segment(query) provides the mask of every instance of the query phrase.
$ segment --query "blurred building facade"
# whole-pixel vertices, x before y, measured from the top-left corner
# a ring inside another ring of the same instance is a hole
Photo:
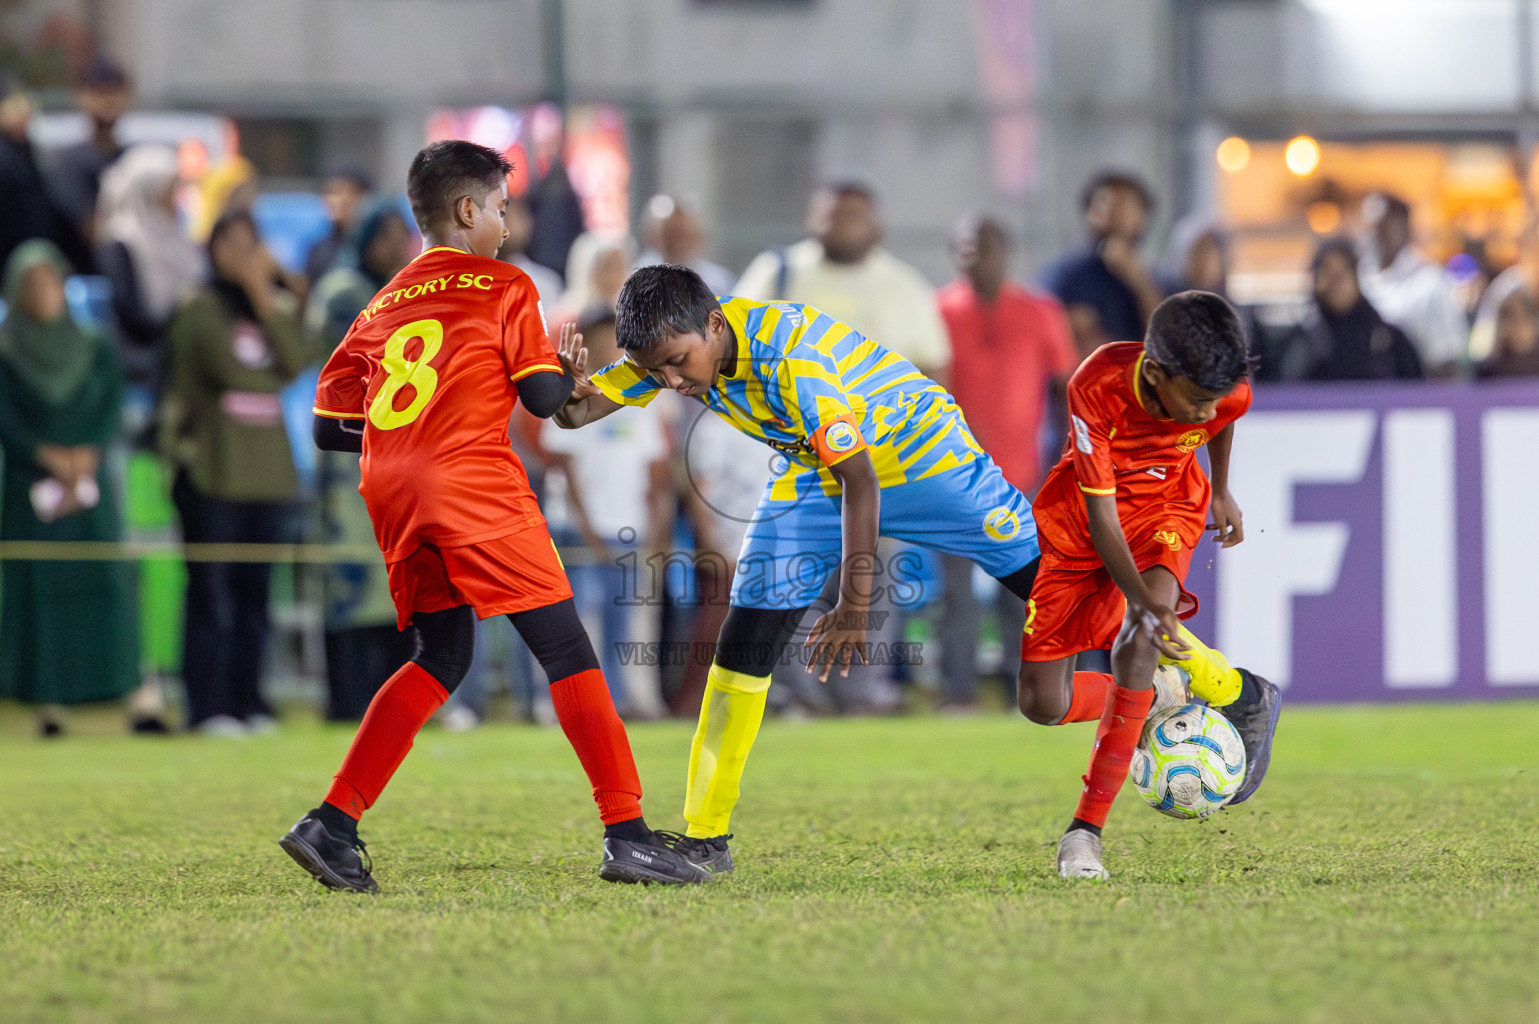
[[[714,232],[712,257],[739,268],[758,250],[797,237],[808,189],[823,176],[851,171],[868,175],[883,187],[891,249],[939,280],[947,276],[944,231],[965,207],[995,209],[1019,229],[1028,266],[1038,265],[1078,235],[1077,189],[1094,167],[1136,168],[1161,198],[1159,224],[1190,210],[1222,212],[1224,182],[1213,149],[1228,134],[1279,144],[1302,132],[1328,140],[1415,140],[1532,148],[1534,97],[1533,0],[584,0],[160,0],[18,0],[0,13],[0,33],[16,47],[71,46],[82,32],[96,35],[134,71],[145,107],[229,112],[241,129],[242,147],[271,179],[315,179],[328,165],[365,163],[387,184],[399,183],[435,109],[492,104],[516,108],[549,99],[611,104],[624,115],[633,199],[659,190],[695,198]]]

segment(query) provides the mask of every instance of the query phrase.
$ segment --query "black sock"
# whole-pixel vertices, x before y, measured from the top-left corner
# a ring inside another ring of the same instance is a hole
[[[635,842],[643,842],[651,838],[652,832],[647,826],[642,816],[627,820],[606,825],[604,833],[605,838],[615,838]]]
[[[338,839],[354,844],[358,841],[357,828],[357,821],[338,808],[324,801],[319,807],[310,812],[310,816],[321,822],[332,836]]]
[[[1090,823],[1076,817],[1072,821],[1066,832],[1077,830],[1087,831],[1098,837],[1102,836],[1102,827]]]
[[[1246,670],[1240,669],[1241,687],[1240,694],[1233,703],[1236,708],[1249,707],[1254,706],[1262,700],[1262,693],[1254,675]]]

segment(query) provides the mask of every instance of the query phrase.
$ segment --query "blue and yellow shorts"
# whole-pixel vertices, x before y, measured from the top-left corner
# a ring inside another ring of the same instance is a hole
[[[880,534],[935,551],[968,557],[997,579],[1023,568],[1040,554],[1029,500],[1005,479],[992,459],[984,456],[969,464],[926,478],[881,489]],[[740,553],[730,601],[735,606],[768,609],[789,609],[812,605],[839,566],[842,552],[841,499],[818,491],[790,500],[771,500],[773,479],[760,499]],[[921,604],[919,558],[899,552],[876,580],[900,608]]]

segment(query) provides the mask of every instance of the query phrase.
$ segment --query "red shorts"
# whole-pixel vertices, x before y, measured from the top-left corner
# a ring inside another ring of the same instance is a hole
[[[388,584],[398,612],[398,629],[405,629],[415,612],[433,612],[470,604],[480,619],[542,607],[573,597],[571,587],[548,530],[533,527],[474,545],[440,548],[425,543],[405,559],[388,564]]]
[[[1086,567],[1081,563],[1066,563],[1050,546],[1044,543],[1039,571],[1032,588],[1021,645],[1021,660],[1035,662],[1057,661],[1085,651],[1110,649],[1119,632],[1126,613],[1126,598],[1103,565]],[[1197,598],[1183,588],[1193,552],[1189,545],[1176,538],[1174,547],[1164,543],[1133,550],[1135,563],[1140,572],[1158,565],[1168,568],[1182,586],[1175,610],[1180,618],[1188,619],[1198,611]]]

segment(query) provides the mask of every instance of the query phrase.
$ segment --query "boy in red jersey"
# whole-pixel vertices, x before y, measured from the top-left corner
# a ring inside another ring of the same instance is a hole
[[[459,140],[428,145],[412,162],[407,196],[428,247],[366,306],[321,374],[315,408],[315,440],[322,449],[361,452],[362,491],[388,570],[400,628],[416,633],[417,653],[377,693],[325,798],[279,841],[284,850],[322,884],[335,889],[376,891],[357,833],[357,820],[375,801],[413,744],[414,736],[461,681],[472,657],[475,618],[507,614],[547,673],[557,716],[589,778],[606,832],[600,876],[609,881],[683,883],[709,878],[643,822],[640,785],[628,740],[573,602],[570,587],[520,462],[511,450],[507,427],[516,399],[537,416],[549,417],[562,407],[574,387],[572,356],[581,340],[565,336],[560,357],[547,338],[534,286],[524,272],[493,258],[504,238],[507,161],[490,149]]]
[[[1017,702],[1030,720],[1049,725],[1100,719],[1096,740],[1077,813],[1057,849],[1061,877],[1107,878],[1100,860],[1100,835],[1155,696],[1155,677],[1184,704],[1185,686],[1229,717],[1245,743],[1248,771],[1232,803],[1249,798],[1266,772],[1278,708],[1277,692],[1268,681],[1229,666],[1222,655],[1205,647],[1179,623],[1196,612],[1196,600],[1183,587],[1193,550],[1207,528],[1225,548],[1243,540],[1241,514],[1226,485],[1234,422],[1250,408],[1246,344],[1235,312],[1221,297],[1205,292],[1183,292],[1164,301],[1152,315],[1145,341],[1105,344],[1084,361],[1068,383],[1070,434],[1065,450],[1032,504],[1042,550],[1023,635]],[[1076,654],[1111,647],[1113,674],[1073,671]],[[1211,485],[1193,453],[1207,444],[1213,476]],[[1181,666],[1177,678],[1161,664]]]

